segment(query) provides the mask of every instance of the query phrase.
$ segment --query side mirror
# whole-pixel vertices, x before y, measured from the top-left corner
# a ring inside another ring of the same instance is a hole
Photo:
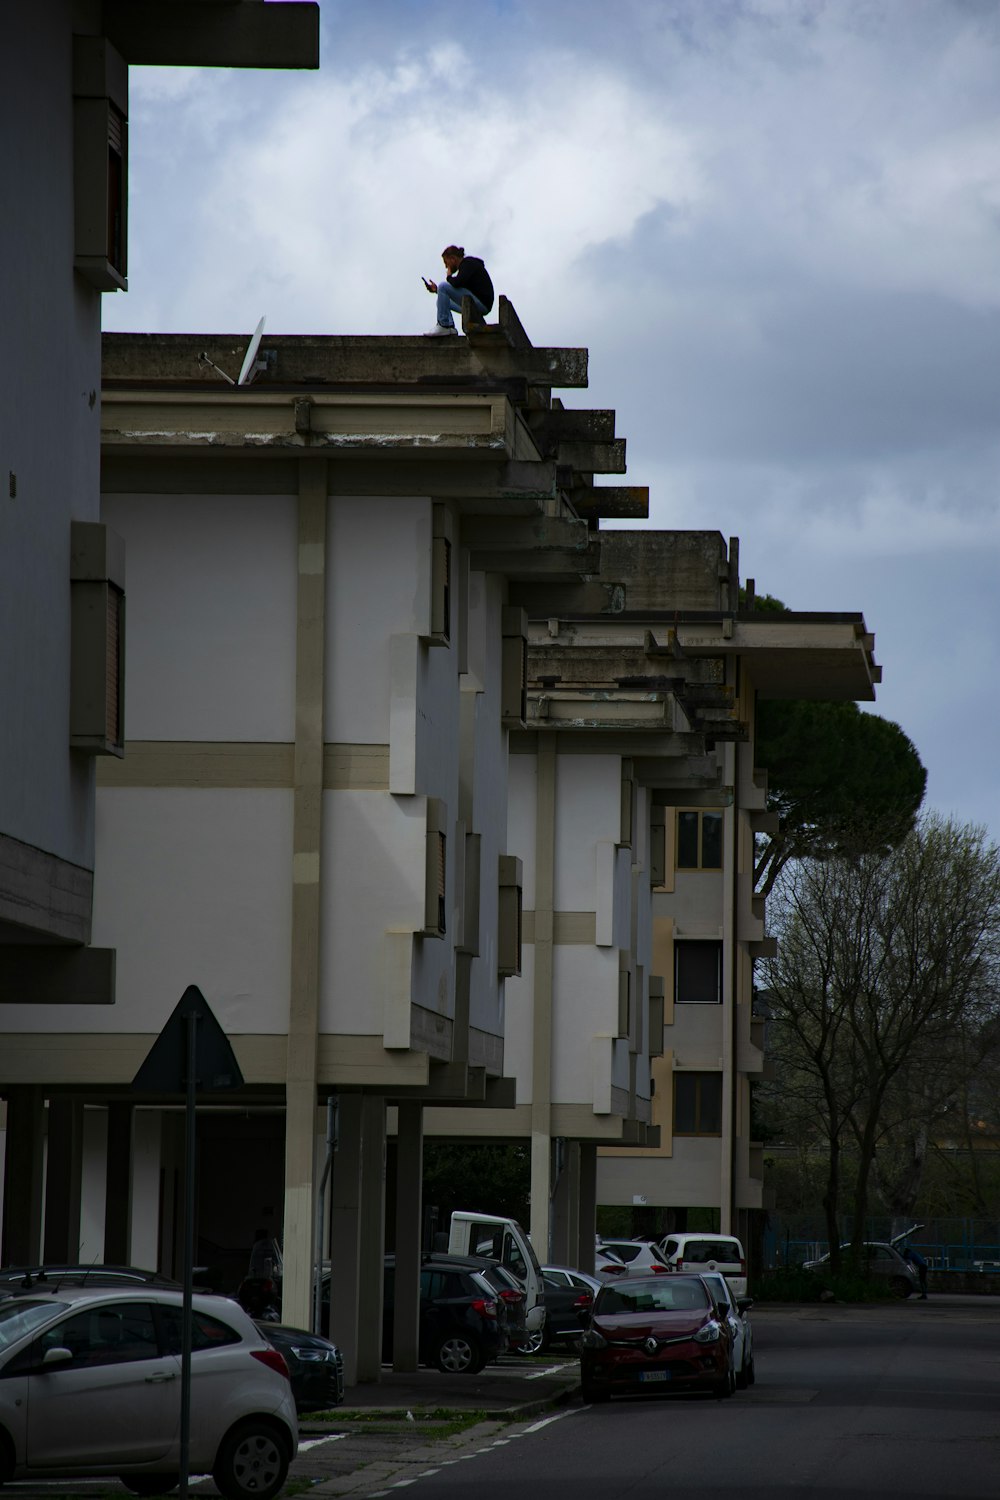
[[[72,1351],[65,1347],[58,1346],[47,1349],[42,1360],[42,1365],[46,1366],[62,1364],[72,1361],[73,1357]]]
[[[754,1304],[754,1299],[748,1296],[737,1299],[737,1306],[740,1313],[742,1314],[748,1311]]]

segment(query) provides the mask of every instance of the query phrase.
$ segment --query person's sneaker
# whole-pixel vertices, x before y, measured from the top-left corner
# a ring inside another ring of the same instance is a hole
[[[434,328],[425,333],[424,337],[457,336],[457,330],[453,325],[447,326],[437,324]]]

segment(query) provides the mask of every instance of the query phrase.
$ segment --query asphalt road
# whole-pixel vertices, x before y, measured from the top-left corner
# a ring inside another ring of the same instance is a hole
[[[948,1305],[935,1299],[880,1308],[759,1309],[754,1312],[758,1384],[728,1400],[656,1394],[589,1408],[577,1401],[561,1411],[491,1433],[457,1451],[423,1452],[419,1462],[390,1473],[378,1466],[364,1484],[356,1474],[352,1496],[394,1496],[405,1486],[408,1500],[614,1500],[734,1500],[774,1500],[775,1494],[824,1500],[928,1500],[997,1500],[1000,1495],[1000,1306],[985,1299]],[[313,1494],[343,1494],[343,1480],[326,1483],[313,1473]]]

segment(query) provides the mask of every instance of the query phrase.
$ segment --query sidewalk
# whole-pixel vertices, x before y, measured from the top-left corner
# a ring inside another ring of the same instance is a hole
[[[432,1368],[421,1368],[414,1372],[398,1373],[383,1367],[380,1381],[347,1387],[342,1408],[318,1425],[305,1415],[301,1423],[303,1431],[316,1426],[328,1431],[353,1424],[346,1413],[379,1411],[394,1415],[411,1412],[416,1421],[434,1411],[482,1412],[491,1417],[527,1417],[568,1399],[579,1387],[579,1361],[559,1356],[553,1358],[537,1357],[504,1358],[475,1375],[444,1373]]]

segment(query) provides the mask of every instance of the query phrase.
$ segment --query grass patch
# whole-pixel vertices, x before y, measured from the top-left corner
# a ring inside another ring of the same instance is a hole
[[[335,1409],[329,1412],[312,1414],[307,1420],[322,1420],[355,1425],[359,1432],[369,1431],[392,1435],[418,1435],[422,1438],[440,1439],[456,1435],[485,1420],[500,1420],[499,1414],[480,1410],[460,1410],[439,1407],[431,1409],[416,1409],[411,1422],[398,1408],[388,1409],[369,1408],[356,1410]]]

